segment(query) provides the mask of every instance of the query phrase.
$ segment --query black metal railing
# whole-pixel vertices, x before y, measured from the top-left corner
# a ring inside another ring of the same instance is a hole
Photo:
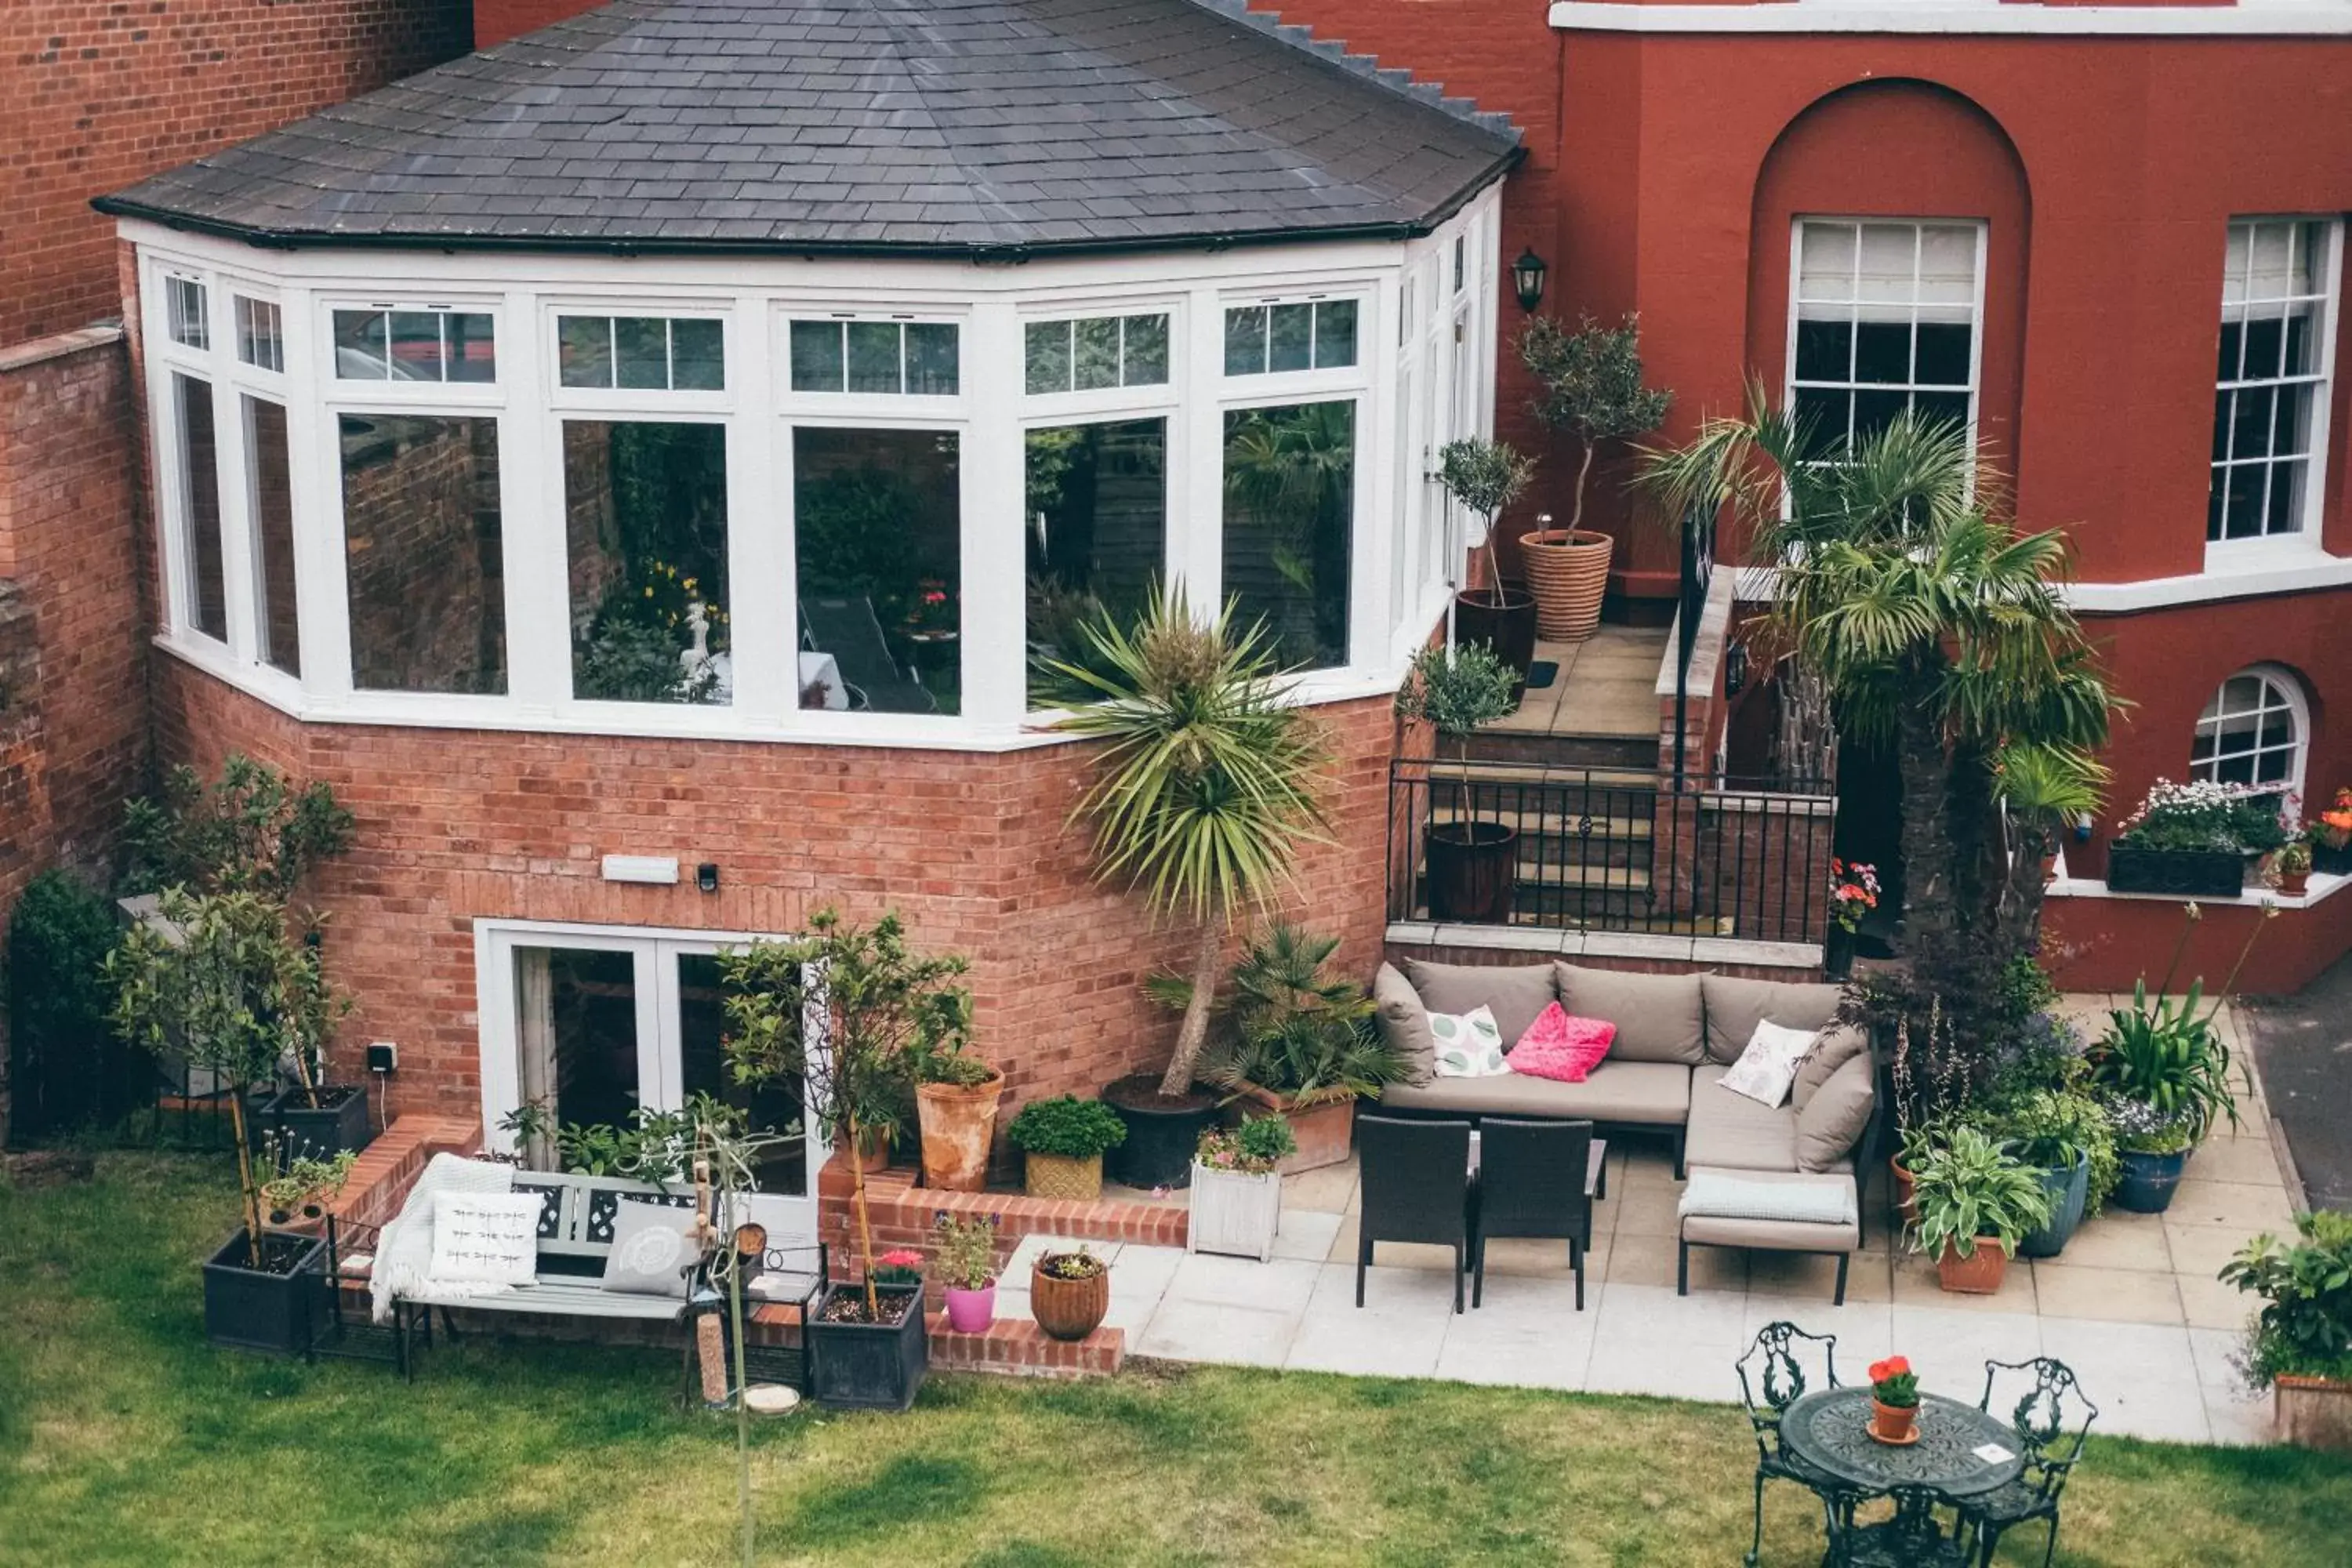
[[[1675,661],[1674,777],[1679,782],[1688,778],[1686,728],[1691,664],[1712,582],[1718,507],[1695,503],[1686,510],[1680,533]]]
[[[1646,769],[1564,768],[1443,757],[1391,763],[1387,864],[1390,919],[1818,943],[1825,932],[1835,802],[1825,785],[1691,774],[1681,779]]]

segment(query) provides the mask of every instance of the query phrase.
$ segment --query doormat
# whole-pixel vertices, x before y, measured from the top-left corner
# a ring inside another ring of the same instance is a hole
[[[1525,685],[1530,689],[1540,689],[1549,688],[1558,677],[1559,668],[1556,660],[1534,660],[1529,664]]]

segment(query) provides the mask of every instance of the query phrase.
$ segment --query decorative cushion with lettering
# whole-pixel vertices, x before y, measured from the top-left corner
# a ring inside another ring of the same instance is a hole
[[[1786,1100],[1800,1068],[1820,1037],[1816,1031],[1785,1027],[1767,1021],[1759,1021],[1738,1059],[1724,1074],[1719,1087],[1744,1095],[1768,1107],[1778,1108]]]
[[[500,1285],[530,1285],[535,1280],[536,1240],[542,1199],[538,1194],[442,1192],[436,1195],[433,1215],[433,1237],[427,1284],[465,1283]]]
[[[1582,1083],[1607,1052],[1616,1034],[1616,1025],[1608,1021],[1570,1016],[1557,1002],[1547,1008],[1507,1055],[1507,1061],[1513,1072],[1572,1083]]]
[[[1483,1005],[1464,1015],[1430,1013],[1428,1022],[1435,1047],[1434,1072],[1438,1078],[1475,1078],[1504,1075],[1512,1071],[1506,1058],[1503,1038],[1491,1011]]]
[[[686,1270],[698,1255],[691,1233],[693,1212],[674,1207],[624,1200],[617,1206],[613,1226],[614,1234],[601,1288],[614,1292],[684,1298],[688,1288]]]

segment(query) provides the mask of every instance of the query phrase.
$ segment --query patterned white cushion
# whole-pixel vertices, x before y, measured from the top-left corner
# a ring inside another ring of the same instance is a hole
[[[1786,1100],[1799,1069],[1819,1038],[1817,1031],[1792,1028],[1759,1020],[1741,1055],[1720,1079],[1720,1088],[1746,1096],[1768,1107],[1778,1108]]]
[[[688,1285],[684,1271],[697,1253],[690,1233],[695,1218],[692,1210],[624,1200],[618,1205],[613,1226],[613,1240],[601,1286],[607,1291],[684,1298]]]
[[[1434,1073],[1441,1078],[1478,1078],[1508,1074],[1511,1070],[1506,1059],[1506,1045],[1492,1011],[1482,1005],[1463,1015],[1431,1013],[1427,1021],[1434,1047]]]
[[[535,1279],[537,1230],[542,1200],[537,1194],[442,1192],[436,1195],[433,1213],[433,1242],[427,1283],[530,1284]]]
[[[1760,1180],[1738,1172],[1710,1168],[1692,1168],[1678,1206],[1678,1216],[1705,1215],[1722,1218],[1852,1226],[1858,1218],[1853,1181],[1838,1175],[1813,1180]]]

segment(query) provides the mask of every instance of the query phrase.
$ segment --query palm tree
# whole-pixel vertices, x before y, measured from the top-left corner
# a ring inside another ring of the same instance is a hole
[[[1308,842],[1328,842],[1316,795],[1328,750],[1307,715],[1290,702],[1262,623],[1237,630],[1231,603],[1213,626],[1200,623],[1181,591],[1154,595],[1151,605],[1130,630],[1106,613],[1085,624],[1077,659],[1043,661],[1073,699],[1073,710],[1054,726],[1062,732],[1106,742],[1096,758],[1096,777],[1072,815],[1091,819],[1097,877],[1139,892],[1157,914],[1196,921],[1199,929],[1182,1026],[1158,1092],[1172,1099],[1189,1091],[1207,1031],[1225,938],[1236,911],[1265,902],[1289,879],[1296,852]]]
[[[2012,742],[2001,747],[1996,758],[1994,791],[2012,836],[2005,866],[2000,919],[2012,942],[2022,947],[2038,931],[2042,900],[2042,861],[2055,851],[2057,837],[2070,822],[2100,810],[2109,771],[2088,753],[2074,747]]]
[[[1904,931],[1916,954],[1949,948],[1946,940],[1986,911],[1985,829],[1993,799],[1993,758],[2005,741],[2091,751],[2104,744],[2114,703],[2062,590],[2070,552],[2059,531],[2024,532],[2002,518],[1997,477],[1960,425],[1906,412],[1887,426],[1832,453],[1820,448],[1808,420],[1769,406],[1754,386],[1746,418],[1709,418],[1685,447],[1646,453],[1640,482],[1673,510],[1729,504],[1751,529],[1752,556],[1779,574],[1769,629],[1825,679],[1842,730],[1894,747],[1900,776],[1906,867]]]

